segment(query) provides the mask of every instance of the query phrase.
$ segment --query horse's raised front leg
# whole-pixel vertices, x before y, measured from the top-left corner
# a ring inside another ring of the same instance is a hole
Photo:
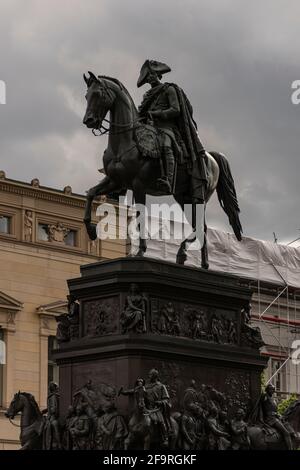
[[[176,263],[179,264],[184,265],[184,264],[187,259],[187,250],[189,245],[193,243],[196,239],[195,231],[193,230],[191,234],[182,242],[177,253],[176,258]]]
[[[91,224],[92,203],[95,197],[106,194],[110,192],[115,191],[119,189],[116,183],[106,176],[99,184],[89,189],[88,194],[87,192],[87,197],[84,216],[84,221],[88,235],[91,240],[95,240],[97,238],[97,234],[95,226]]]

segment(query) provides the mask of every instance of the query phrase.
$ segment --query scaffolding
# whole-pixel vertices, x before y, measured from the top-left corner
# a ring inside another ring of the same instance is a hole
[[[293,393],[300,395],[300,366],[292,361],[293,342],[300,339],[300,248],[244,237],[242,242],[238,242],[232,234],[216,230],[208,229],[208,244],[210,268],[216,271],[230,273],[238,276],[251,286],[255,293],[252,305],[252,322],[261,328],[266,345],[261,352],[270,358],[266,374],[267,383],[271,382],[275,385],[279,395],[286,397]],[[172,261],[174,261],[181,239],[166,239],[169,237],[159,237],[155,239],[148,239],[146,256]],[[196,266],[201,265],[200,245],[194,244],[189,251],[187,265]],[[170,229],[170,221],[160,220],[158,224],[160,234],[177,232],[179,223],[172,221]]]

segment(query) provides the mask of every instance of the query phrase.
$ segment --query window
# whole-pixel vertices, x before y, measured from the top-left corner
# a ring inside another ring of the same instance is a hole
[[[49,241],[48,226],[44,224],[38,224],[38,239],[42,241]]]
[[[9,234],[11,231],[11,217],[5,216],[0,215],[0,233]]]
[[[277,392],[285,392],[286,390],[286,365],[282,366],[283,362],[284,361],[272,358],[271,359],[271,376],[275,375],[274,376],[272,382],[274,385]]]
[[[3,331],[0,326],[0,407],[2,406],[3,402],[3,371],[4,365],[6,361],[6,349],[4,341],[4,331]]]
[[[77,232],[74,230],[70,230],[66,237],[64,241],[66,245],[71,246],[76,246],[76,238]]]
[[[57,341],[55,336],[49,336],[48,339],[48,384],[53,381],[57,383],[59,382],[59,369],[56,363],[52,358],[52,351],[57,348]]]

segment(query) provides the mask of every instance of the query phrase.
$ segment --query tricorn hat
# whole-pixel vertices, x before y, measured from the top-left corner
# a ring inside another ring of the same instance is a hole
[[[146,77],[149,72],[149,71],[153,71],[157,73],[162,75],[171,71],[171,68],[166,64],[153,60],[146,60],[141,68],[140,75],[137,82],[137,87],[140,87],[145,84]]]

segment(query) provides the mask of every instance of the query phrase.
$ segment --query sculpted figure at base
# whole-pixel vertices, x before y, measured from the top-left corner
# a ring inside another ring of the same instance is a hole
[[[275,391],[275,387],[271,383],[266,386],[265,392],[262,394],[252,412],[250,418],[250,425],[248,425],[248,433],[250,440],[251,449],[266,450],[278,450],[298,448],[300,442],[298,434],[289,422],[293,422],[293,416],[284,415],[283,417],[278,414],[277,404],[273,396]],[[296,406],[292,413],[298,416],[299,406]]]
[[[174,450],[178,437],[179,427],[175,419],[171,415],[171,409],[170,398],[166,386],[160,382],[157,369],[151,369],[148,376],[150,381],[146,384],[144,379],[138,378],[133,389],[127,389],[121,388],[118,394],[127,395],[133,395],[135,399],[135,409],[130,417],[129,424],[129,433],[125,443],[125,449],[131,448],[133,444],[142,446],[145,451],[151,448],[164,448],[168,447]]]
[[[250,303],[244,307],[241,311],[241,313],[243,320],[243,330],[242,335],[244,336],[244,340],[251,346],[256,347],[261,347],[265,344],[262,337],[261,333],[260,328],[252,326],[251,323],[251,309],[252,307]]]
[[[66,450],[72,450],[73,446],[72,437],[70,433],[70,430],[72,426],[74,420],[76,416],[76,413],[73,405],[68,406],[68,410],[65,418],[65,422],[63,436],[63,448]]]
[[[96,425],[95,442],[95,449],[100,450],[120,450],[124,449],[124,442],[128,433],[127,427],[123,417],[119,413],[114,402],[109,402],[109,404],[105,407],[103,411],[99,411],[99,415],[97,419]]]
[[[235,415],[231,421],[230,426],[231,424],[232,438],[232,450],[250,450],[250,440],[248,434],[248,428],[247,423],[244,421],[245,417],[245,411],[241,408],[237,410]]]
[[[184,392],[182,401],[183,409],[188,410],[191,404],[193,404],[198,403],[199,399],[198,393],[196,389],[196,383],[194,379],[192,379],[189,386]]]
[[[198,441],[200,440],[199,429],[199,406],[195,403],[190,403],[187,409],[184,410],[181,420],[181,443],[180,448],[187,451],[190,450],[196,450],[198,447]]]
[[[43,447],[45,450],[62,449],[61,438],[59,424],[59,392],[58,385],[54,382],[50,382],[49,387],[49,392],[47,400],[47,409],[42,412],[47,413],[44,427],[43,436],[44,440]]]
[[[217,408],[213,406],[210,411],[209,415],[207,419],[208,436],[207,441],[208,441],[207,448],[209,450],[225,450],[229,449],[231,444],[229,438],[230,440],[230,433],[226,432],[221,424],[218,420],[218,412]]]
[[[133,388],[129,389],[120,388],[119,395],[134,397],[134,408],[129,404],[128,415],[123,417],[118,410],[116,391],[112,385],[101,384],[97,387],[93,386],[90,381],[77,393],[65,416],[58,416],[58,389],[55,383],[50,384],[49,390],[47,418],[44,420],[33,396],[24,392],[16,393],[5,415],[12,420],[17,413],[21,413],[21,437],[22,449],[46,449],[57,450],[61,448],[73,450],[88,450],[92,449],[105,450],[155,449],[184,450],[274,450],[298,448],[300,444],[300,400],[293,403],[286,412],[283,418],[278,415],[277,408],[273,397],[274,387],[268,386],[251,415],[251,424],[246,422],[244,409],[238,408],[227,411],[229,397],[209,385],[202,385],[198,391],[195,380],[191,380],[190,384],[179,397],[178,408],[171,413],[170,399],[166,386],[160,381],[157,369],[150,369],[148,383],[142,378],[137,379]],[[65,423],[62,442],[57,421]],[[101,398],[95,415],[95,395]],[[253,424],[255,414],[257,422]]]
[[[173,315],[175,314],[175,310],[173,305],[172,302],[167,302],[167,303],[163,305],[162,309],[160,310],[159,315],[157,321],[157,330],[162,334],[166,334],[170,333],[170,327]]]
[[[201,339],[206,338],[207,334],[205,330],[205,315],[203,311],[198,311],[194,310],[191,316],[191,334],[193,339]]]
[[[79,305],[76,299],[73,295],[67,295],[68,303],[68,311],[67,315],[60,315],[56,317],[57,325],[57,331],[56,336],[58,343],[66,342],[73,339],[77,339],[79,334]]]
[[[138,285],[133,283],[130,287],[130,290],[126,298],[125,308],[121,316],[121,324],[123,332],[124,333],[132,331],[138,333],[146,333],[146,300],[144,296],[140,293]]]
[[[73,400],[73,407],[75,408],[80,405],[84,407],[86,413],[94,424],[96,420],[97,412],[96,393],[93,387],[92,381],[88,380],[86,384],[79,390],[75,392]]]
[[[285,424],[279,415],[277,410],[277,406],[276,402],[273,397],[274,391],[275,393],[275,388],[272,384],[268,384],[263,395],[261,399],[261,403],[263,418],[264,422],[269,426],[275,428],[280,433],[284,440],[286,444],[288,450],[292,450],[292,444],[291,440],[290,433]]]
[[[146,407],[146,395],[145,380],[142,378],[138,378],[133,389],[125,389],[122,387],[119,392],[119,396],[121,394],[125,396],[134,396],[135,406],[133,413],[131,414],[128,426],[129,428],[129,432],[125,442],[125,451],[134,444],[140,444],[144,450],[149,450],[151,441],[151,424],[150,411]]]
[[[86,408],[83,404],[79,404],[76,408],[75,412],[75,416],[69,424],[70,425],[69,430],[70,435],[72,440],[72,450],[90,450],[92,442],[91,441],[91,434],[92,430],[90,418],[86,412]]]
[[[172,430],[170,411],[171,406],[170,403],[170,398],[166,386],[160,382],[158,369],[151,369],[148,376],[149,380],[146,386],[146,406],[150,413],[151,424],[156,429],[160,444],[167,447],[169,442],[169,435],[171,434]]]

